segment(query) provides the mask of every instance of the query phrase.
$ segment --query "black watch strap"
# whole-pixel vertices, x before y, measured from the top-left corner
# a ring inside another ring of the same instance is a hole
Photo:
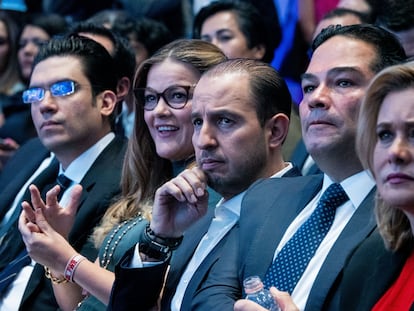
[[[165,238],[157,236],[151,229],[149,223],[145,229],[142,233],[140,240],[139,247],[139,251],[151,258],[163,261],[167,259],[173,250],[177,249],[181,243],[184,237],[174,238]]]

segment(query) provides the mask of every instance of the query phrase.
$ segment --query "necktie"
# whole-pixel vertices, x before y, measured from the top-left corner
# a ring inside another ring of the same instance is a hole
[[[297,283],[301,277],[309,262],[314,255],[317,249],[329,230],[333,222],[335,216],[336,208],[348,200],[348,197],[340,184],[333,184],[328,187],[321,197],[315,210],[308,219],[296,232],[280,251],[266,273],[264,282],[267,287],[274,286],[280,290],[292,293]]]
[[[13,223],[2,239],[0,250],[1,257],[7,257],[9,262],[0,261],[4,263],[0,266],[4,267],[0,274],[0,296],[4,295],[8,287],[13,281],[22,268],[31,263],[31,260],[27,253],[19,231],[17,225],[18,217],[13,219]],[[61,186],[61,190],[58,197],[59,200],[65,190],[71,185],[72,181],[62,174],[56,177],[58,166],[54,163],[39,175],[40,179],[35,179],[34,183],[39,187],[42,194],[42,198],[44,198],[47,191],[57,184]],[[17,214],[20,214],[21,208],[19,207]],[[24,197],[23,200],[27,200],[31,197]],[[38,183],[41,178],[43,185]],[[50,183],[54,178],[56,182]]]
[[[63,194],[70,186],[72,184],[72,180],[67,177],[63,174],[59,174],[56,180],[56,184],[60,186],[61,189],[60,190],[58,197],[58,201],[60,200]]]

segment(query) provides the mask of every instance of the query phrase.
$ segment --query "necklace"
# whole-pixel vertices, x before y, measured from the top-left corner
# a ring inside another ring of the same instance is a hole
[[[102,257],[101,264],[102,267],[106,269],[111,261],[115,250],[119,243],[128,231],[132,228],[139,222],[143,219],[140,212],[139,212],[138,216],[128,220],[126,220],[119,224],[109,237],[104,249],[104,253]],[[123,230],[118,236],[114,241],[114,239],[117,234],[122,228]]]

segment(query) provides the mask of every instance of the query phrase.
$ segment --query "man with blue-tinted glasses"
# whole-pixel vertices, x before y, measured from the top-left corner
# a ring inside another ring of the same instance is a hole
[[[104,47],[92,40],[82,37],[73,36],[52,40],[42,48],[35,61],[29,87],[23,94],[23,101],[31,106],[31,114],[38,134],[37,138],[23,145],[5,167],[0,180],[0,310],[56,310],[58,306],[55,300],[50,280],[46,280],[44,268],[33,261],[28,257],[16,224],[20,213],[22,200],[30,201],[30,194],[27,190],[30,184],[34,184],[38,187],[44,199],[45,192],[53,186],[58,175],[64,175],[66,181],[60,183],[62,195],[59,200],[60,206],[66,206],[73,194],[77,191],[81,198],[74,224],[68,235],[69,242],[82,254],[92,260],[97,256],[95,248],[87,242],[87,238],[106,210],[112,198],[119,193],[120,174],[126,145],[125,138],[116,138],[111,129],[114,109],[117,101],[115,68],[113,60]],[[79,187],[73,187],[77,184],[82,185],[82,194]]]

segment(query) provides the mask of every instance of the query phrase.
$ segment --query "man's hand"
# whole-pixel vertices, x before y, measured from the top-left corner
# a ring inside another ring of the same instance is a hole
[[[156,191],[152,213],[151,228],[155,234],[161,237],[167,237],[172,238],[182,236],[183,232],[192,224],[202,217],[207,212],[208,204],[208,193],[206,189],[207,180],[205,174],[199,168],[195,167],[186,170],[176,177],[163,185]]]
[[[274,301],[278,304],[281,311],[299,311],[299,309],[294,303],[291,297],[288,292],[279,291],[275,287],[271,287],[270,292],[273,297]],[[264,311],[268,310],[263,307],[252,301],[244,299],[236,301],[234,307],[234,311]]]

